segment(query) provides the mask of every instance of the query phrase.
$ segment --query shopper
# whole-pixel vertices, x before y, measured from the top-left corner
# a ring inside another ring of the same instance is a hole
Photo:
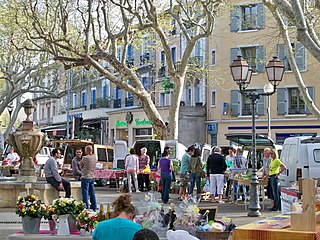
[[[226,156],[226,159],[227,169],[229,169],[233,167],[233,161],[235,156],[236,150],[234,147],[231,147],[228,149],[229,155]],[[227,176],[226,175],[225,180],[227,184],[226,191],[226,198],[229,199],[231,188],[230,184],[231,182],[230,178],[231,177]]]
[[[99,223],[94,231],[92,236],[93,240],[102,240],[109,239],[116,240],[133,239],[136,232],[142,229],[140,225],[134,222],[133,221],[136,211],[134,207],[131,202],[131,197],[128,193],[120,196],[113,202],[113,218],[109,220],[103,221]]]
[[[171,184],[172,178],[173,164],[169,157],[169,151],[165,149],[162,154],[162,158],[159,160],[158,165],[158,170],[159,170],[161,174],[162,192],[162,199],[163,203],[168,203],[169,197],[170,186]]]
[[[82,160],[83,159],[82,154],[82,150],[81,148],[77,148],[76,151],[76,155],[72,160],[72,170],[73,176],[75,179],[76,180],[81,180],[81,174],[80,163]]]
[[[269,209],[272,211],[277,211],[281,210],[280,194],[279,187],[279,178],[281,173],[286,170],[286,166],[282,163],[280,159],[277,158],[276,151],[272,149],[270,152],[270,155],[272,159],[271,162],[269,166],[269,172],[268,176],[270,177],[270,181],[272,189],[274,200],[274,204],[273,208]]]
[[[80,163],[81,173],[81,179],[82,197],[83,201],[86,205],[87,210],[88,209],[90,208],[95,211],[97,208],[96,198],[95,194],[94,183],[95,183],[94,172],[96,165],[97,161],[96,157],[93,153],[93,149],[91,145],[87,145],[85,148],[85,155]],[[90,197],[90,202],[91,206],[89,206],[89,199]]]
[[[134,148],[131,148],[130,150],[130,154],[126,156],[125,161],[125,170],[127,174],[127,179],[129,192],[132,193],[131,183],[133,178],[134,185],[137,193],[139,193],[140,192],[138,188],[137,173],[139,170],[139,161]]]
[[[189,195],[192,196],[193,196],[193,192],[195,184],[196,184],[197,190],[197,200],[199,200],[200,199],[201,189],[200,185],[201,177],[200,175],[203,170],[202,171],[202,167],[201,154],[200,149],[196,148],[193,155],[191,156],[190,161],[190,165],[189,169],[190,175],[190,184]]]
[[[218,203],[224,203],[222,200],[223,193],[224,177],[224,172],[226,171],[227,167],[224,157],[221,154],[221,148],[219,147],[215,147],[214,150],[213,154],[212,154],[208,157],[207,164],[207,178],[210,182],[210,186],[211,202],[215,202],[215,195],[217,192],[218,196]]]
[[[269,166],[272,160],[271,156],[270,155],[270,148],[265,148],[263,152],[263,160],[262,158],[263,164],[263,169],[262,178],[264,179],[268,179],[267,191],[267,195],[268,197],[271,201],[271,205],[270,207],[272,208],[274,204],[273,199],[273,195],[272,191],[271,182],[269,177],[267,177],[269,172]]]
[[[150,182],[149,178],[150,170],[150,158],[147,154],[147,148],[144,147],[140,149],[141,154],[139,158],[139,166],[138,183],[140,191],[144,191],[144,184],[146,188],[146,192],[150,190]]]
[[[236,151],[236,155],[234,158],[233,165],[235,169],[242,169],[240,170],[236,170],[239,174],[247,172],[248,167],[248,163],[247,159],[243,156],[243,152],[239,147]],[[234,202],[237,203],[238,199],[239,191],[239,187],[238,180],[234,179]],[[246,199],[246,185],[243,185],[241,186],[242,190],[242,201],[245,201]]]
[[[64,179],[59,176],[57,159],[60,159],[61,154],[60,149],[56,148],[52,150],[52,154],[46,162],[44,166],[44,171],[46,179],[46,181],[59,191],[65,191],[65,197],[68,198],[71,196],[71,189],[70,182]]]
[[[195,148],[193,145],[189,147],[186,152],[182,157],[180,171],[180,185],[179,200],[185,200],[187,197],[187,190],[189,178],[188,174],[188,170],[190,165],[190,159],[193,154],[194,154]]]

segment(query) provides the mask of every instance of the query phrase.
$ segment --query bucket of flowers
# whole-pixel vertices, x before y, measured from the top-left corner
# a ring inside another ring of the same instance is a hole
[[[76,226],[76,216],[85,209],[85,205],[82,201],[78,201],[73,198],[58,198],[53,201],[53,206],[52,204],[54,214],[58,215],[59,220],[58,231],[57,235],[70,235],[70,232],[74,232],[77,231]]]
[[[54,231],[56,227],[56,222],[57,216],[54,212],[54,207],[51,205],[46,205],[46,212],[44,216],[44,218],[48,220],[49,225],[49,229],[50,231]]]
[[[41,218],[46,215],[46,206],[36,195],[32,194],[31,195],[21,196],[18,197],[16,205],[16,214],[23,218],[22,219],[23,230],[25,234],[34,234],[39,233],[40,226],[41,222]]]
[[[77,228],[80,230],[81,236],[89,236],[92,234],[92,230],[95,228],[98,223],[97,217],[98,219],[98,213],[91,210],[84,209],[78,216],[77,219]]]

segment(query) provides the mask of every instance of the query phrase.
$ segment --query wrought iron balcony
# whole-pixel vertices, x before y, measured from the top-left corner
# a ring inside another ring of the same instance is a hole
[[[134,101],[133,97],[127,97],[129,98],[125,98],[125,107],[134,106]]]
[[[306,112],[305,107],[292,107],[294,108],[289,108],[289,114],[306,114]]]
[[[114,105],[113,107],[116,108],[121,108],[121,99],[114,99],[114,103],[113,101]]]

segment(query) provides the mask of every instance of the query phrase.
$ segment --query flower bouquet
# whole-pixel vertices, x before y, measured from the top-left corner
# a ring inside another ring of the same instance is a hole
[[[17,200],[16,207],[16,215],[17,213],[20,217],[24,217],[27,216],[31,218],[42,218],[46,213],[46,207],[45,205],[36,195],[32,194],[33,195],[28,195],[25,197],[19,196]]]
[[[24,197],[20,196],[18,197],[16,205],[16,214],[23,218],[22,219],[23,230],[25,234],[32,234],[39,233],[40,226],[41,222],[41,218],[46,215],[46,207],[45,205],[36,195],[32,194],[33,195],[28,195]]]
[[[57,215],[64,215],[69,214],[72,216],[76,216],[80,213],[85,209],[85,205],[82,201],[78,201],[73,198],[58,198],[53,201],[52,209],[53,207],[53,213]]]
[[[82,229],[83,229],[88,232],[90,232],[95,228],[98,223],[97,217],[98,219],[98,213],[91,210],[84,209],[77,217],[77,229],[81,230]]]

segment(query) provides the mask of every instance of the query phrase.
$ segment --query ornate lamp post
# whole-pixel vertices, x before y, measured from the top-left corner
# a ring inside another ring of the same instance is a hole
[[[266,67],[267,77],[268,75],[269,84],[266,84],[264,88],[264,93],[251,92],[246,90],[251,81],[252,71],[246,61],[242,56],[238,56],[233,62],[230,66],[232,76],[234,80],[238,86],[241,94],[247,97],[251,100],[252,114],[252,144],[253,154],[252,165],[253,167],[252,172],[252,176],[250,184],[250,200],[248,216],[252,217],[256,217],[261,215],[260,210],[258,190],[257,164],[256,155],[256,127],[255,123],[256,105],[256,101],[262,96],[270,96],[276,92],[276,87],[278,86],[282,79],[285,68],[283,62],[276,57],[269,61]]]

